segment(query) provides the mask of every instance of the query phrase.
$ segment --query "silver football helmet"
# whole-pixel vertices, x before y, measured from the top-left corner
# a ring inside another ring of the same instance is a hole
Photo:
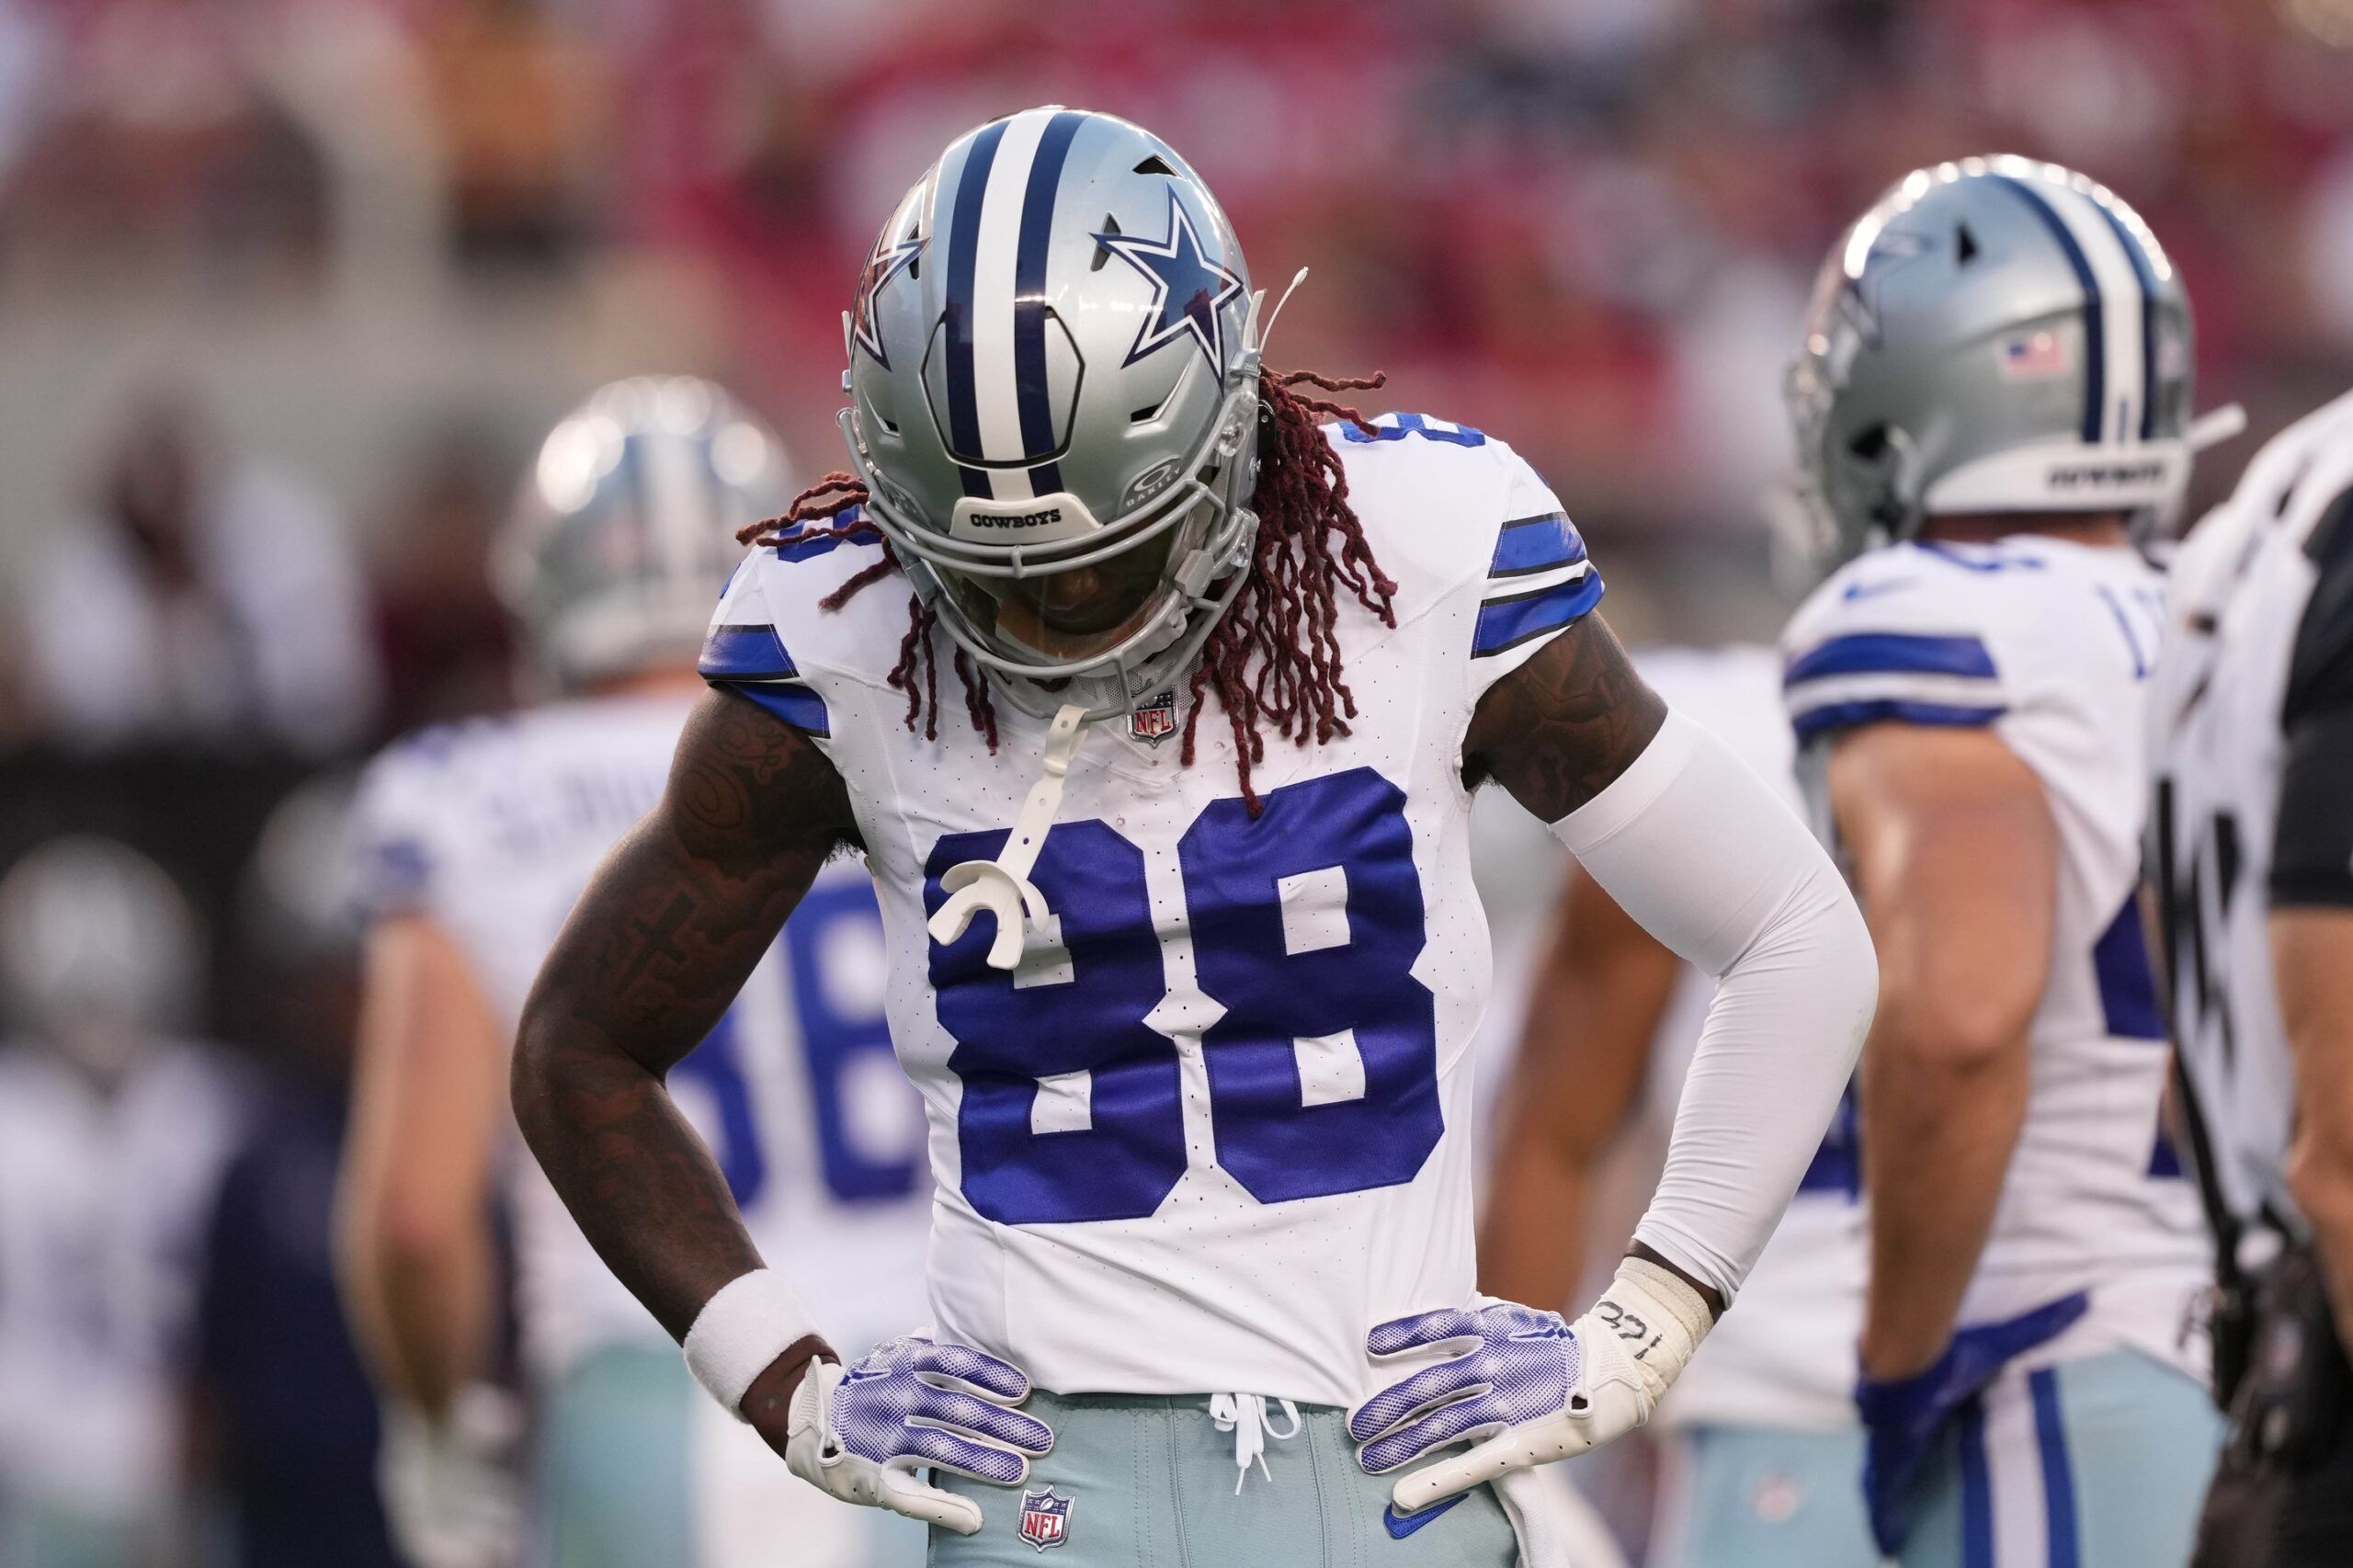
[[[196,1023],[202,998],[206,945],[197,915],[175,880],[146,855],[111,838],[79,835],[52,839],[21,857],[0,880],[0,991],[15,1021],[99,1078],[114,1078],[159,1037],[185,1029]]]
[[[1809,549],[1818,562],[1834,564],[1878,543],[1910,537],[1929,515],[2021,511],[2119,511],[2154,520],[2178,510],[2191,466],[2192,324],[2188,298],[2164,251],[2142,218],[2107,188],[2060,165],[1995,155],[1918,170],[1903,178],[1848,230],[1824,263],[1787,392],[1799,449]]]
[[[787,460],[774,435],[718,385],[689,376],[646,376],[612,382],[596,392],[547,436],[494,551],[493,578],[542,674],[564,689],[694,653],[729,575],[745,553],[733,539],[738,528],[780,512],[790,496]]]
[[[846,318],[845,437],[870,497],[868,511],[953,640],[996,676],[1009,700],[1037,712],[1054,706],[1031,682],[1092,676],[1110,684],[1099,715],[1170,682],[1190,662],[1245,581],[1258,521],[1249,507],[1256,473],[1259,346],[1248,272],[1230,224],[1208,189],[1171,148],[1137,126],[1108,115],[1045,106],[992,122],[959,138],[902,202],[879,236]]]

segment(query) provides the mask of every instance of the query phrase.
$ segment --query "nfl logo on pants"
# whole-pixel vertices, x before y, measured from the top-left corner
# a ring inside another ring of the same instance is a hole
[[[1019,1536],[1041,1553],[1050,1547],[1058,1547],[1066,1543],[1069,1515],[1073,1500],[1056,1496],[1051,1486],[1042,1490],[1025,1491],[1022,1500]]]

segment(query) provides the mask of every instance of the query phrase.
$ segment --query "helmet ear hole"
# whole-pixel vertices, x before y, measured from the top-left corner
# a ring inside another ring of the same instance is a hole
[[[1855,435],[1848,442],[1848,450],[1854,457],[1868,462],[1877,462],[1887,454],[1890,444],[1889,427],[1883,423],[1870,426]]]
[[[1980,253],[1980,246],[1972,230],[1965,222],[1957,225],[1955,238],[1957,264],[1965,267],[1977,259]]]

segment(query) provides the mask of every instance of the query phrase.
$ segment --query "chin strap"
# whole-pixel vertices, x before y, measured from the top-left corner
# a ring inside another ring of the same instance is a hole
[[[1017,966],[1026,944],[1025,925],[1043,930],[1051,916],[1044,896],[1029,878],[1061,803],[1069,766],[1078,748],[1088,709],[1068,703],[1060,708],[1048,728],[1042,774],[1030,791],[1002,850],[994,861],[964,861],[948,869],[940,883],[949,896],[927,924],[930,936],[944,946],[960,939],[978,913],[993,914],[996,927],[986,960],[993,968],[1010,971]]]

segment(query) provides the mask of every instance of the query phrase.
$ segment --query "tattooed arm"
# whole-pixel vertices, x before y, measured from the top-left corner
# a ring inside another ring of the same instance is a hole
[[[1464,745],[1466,782],[1474,787],[1492,779],[1502,784],[1520,804],[1546,823],[1557,822],[1589,801],[1631,765],[1656,735],[1666,715],[1665,705],[1640,676],[1605,621],[1597,613],[1554,639],[1525,665],[1487,689],[1475,711]]]
[[[1806,1169],[1848,1080],[1876,995],[1876,966],[1863,921],[1835,867],[1775,791],[1701,727],[1670,713],[1643,682],[1597,615],[1562,634],[1483,695],[1465,739],[1466,779],[1494,778],[1552,829],[1605,892],[1655,938],[1720,981],[1685,1086],[1665,1174],[1637,1233],[1632,1256],[1668,1268],[1720,1311],[1746,1274]]]
[[[663,801],[606,858],[544,964],[525,1007],[511,1074],[515,1110],[529,1147],[600,1257],[672,1335],[682,1339],[702,1305],[722,1286],[761,1265],[717,1165],[668,1096],[664,1077],[716,1024],[825,860],[856,836],[847,789],[811,742],[741,697],[716,691],[704,697],[682,735]],[[833,1352],[813,1336],[789,1349],[744,1398],[743,1410],[781,1452],[787,1400],[810,1358]]]

